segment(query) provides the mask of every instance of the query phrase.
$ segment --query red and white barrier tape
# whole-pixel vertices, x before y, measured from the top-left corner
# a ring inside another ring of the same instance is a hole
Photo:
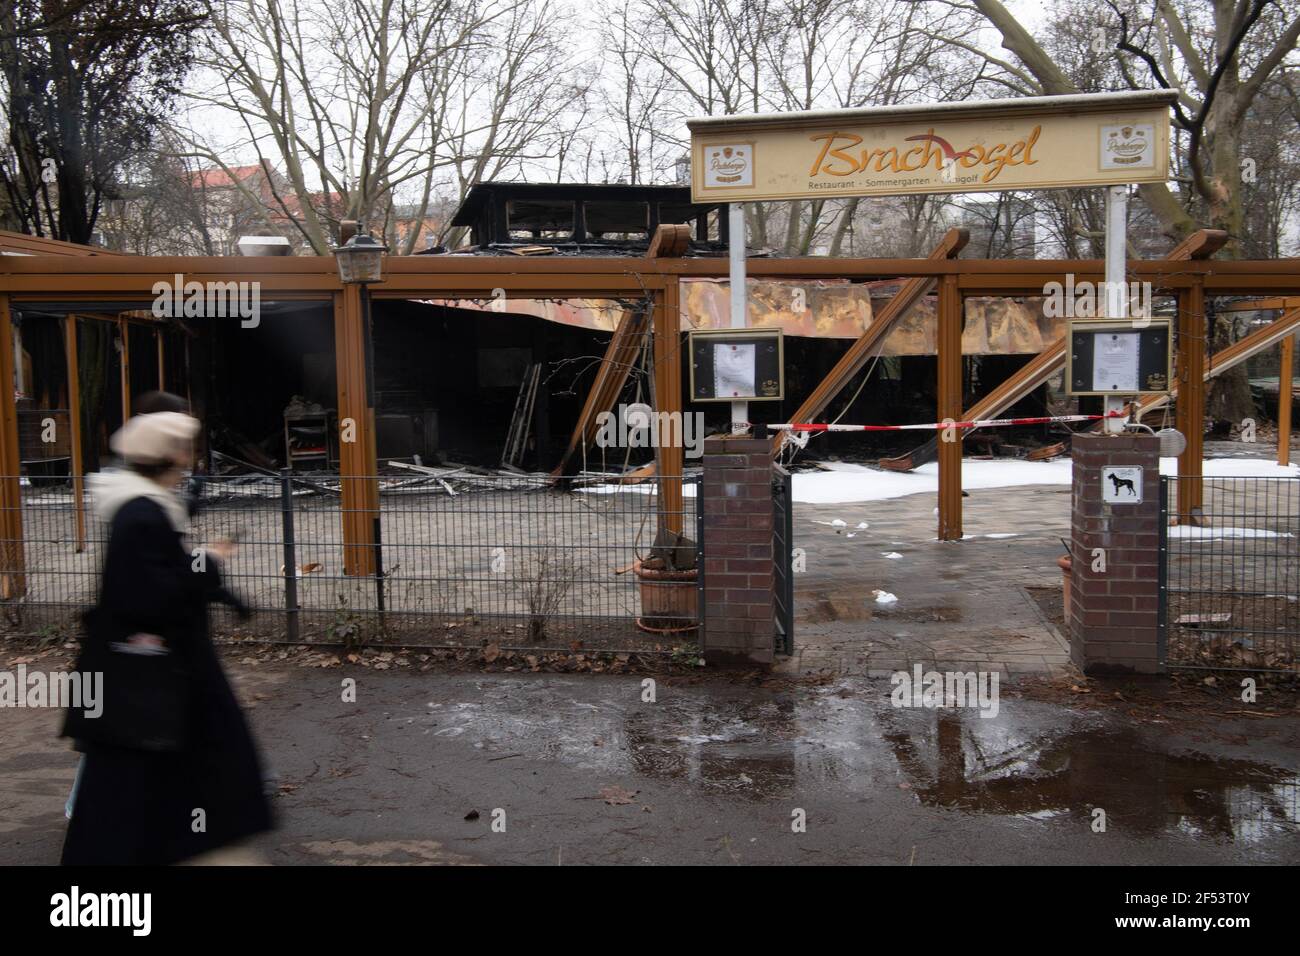
[[[770,424],[765,427],[774,430],[792,432],[858,432],[924,430],[945,430],[950,428],[969,429],[986,427],[1083,422],[1093,421],[1109,418],[1119,418],[1128,416],[1124,410],[1104,414],[1031,417],[901,425],[857,425],[808,423],[804,424]]]

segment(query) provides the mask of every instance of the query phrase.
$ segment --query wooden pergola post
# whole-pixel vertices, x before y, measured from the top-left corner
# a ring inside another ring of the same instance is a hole
[[[123,425],[131,417],[131,383],[130,354],[130,323],[123,317],[119,317],[118,322],[120,345],[120,393],[121,413]]]
[[[1288,335],[1282,340],[1279,376],[1278,409],[1278,434],[1277,463],[1282,466],[1290,465],[1290,445],[1292,426],[1293,382],[1295,342],[1295,335]]]
[[[937,393],[937,420],[960,421],[963,410],[962,379],[962,344],[963,302],[955,275],[946,275],[939,282],[936,349],[938,370]],[[938,448],[938,538],[945,541],[962,540],[962,494],[961,483],[962,437],[958,429],[949,433],[940,432]]]
[[[1202,469],[1206,388],[1203,373],[1206,352],[1205,291],[1201,277],[1197,274],[1189,287],[1178,292],[1178,344],[1176,366],[1179,385],[1176,409],[1176,426],[1186,439],[1185,449],[1179,457],[1177,515],[1198,524],[1203,505]]]
[[[77,330],[78,320],[75,313],[68,313],[64,319],[64,333],[68,400],[70,455],[70,471],[73,490],[76,537],[76,552],[84,551],[86,540],[84,497],[84,472],[81,427],[81,418]]]
[[[1188,288],[1181,290],[1177,296],[1178,310],[1178,346],[1175,375],[1179,382],[1179,397],[1176,408],[1176,426],[1186,438],[1186,447],[1179,459],[1179,483],[1177,509],[1179,515],[1199,515],[1203,505],[1202,469],[1205,402],[1205,377],[1201,374],[1206,356],[1205,290],[1203,277],[1197,274]],[[1226,244],[1229,238],[1227,231],[1203,229],[1189,235],[1166,256],[1169,261],[1207,260]]]
[[[675,276],[669,276],[662,292],[654,293],[653,341],[656,412],[666,412],[680,418],[683,404],[682,394],[680,339],[680,313],[679,282]],[[683,496],[682,475],[684,464],[684,449],[679,442],[662,442],[657,452],[660,472],[658,476],[661,514],[661,519],[666,530],[680,534],[683,530]],[[687,429],[682,421],[683,439]]]
[[[374,575],[376,568],[374,546],[374,522],[379,516],[374,410],[370,402],[367,365],[369,356],[366,316],[360,285],[346,284],[334,297],[335,354],[338,397],[338,414],[344,571],[349,576]]]
[[[164,329],[156,326],[154,332],[157,356],[157,390],[166,392],[166,363]]]
[[[8,294],[0,294],[0,598],[12,599],[26,592],[20,472],[21,468],[15,388],[15,357],[13,328]]]

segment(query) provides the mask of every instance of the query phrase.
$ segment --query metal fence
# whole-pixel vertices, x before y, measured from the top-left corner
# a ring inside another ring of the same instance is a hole
[[[347,479],[377,484],[379,511],[364,516],[374,530],[368,574],[346,574],[341,480],[290,475],[208,478],[191,486],[199,505],[188,540],[196,547],[225,538],[237,541],[237,552],[222,568],[229,587],[257,612],[245,622],[227,608],[214,608],[213,619],[219,633],[276,640],[354,644],[397,643],[414,645],[616,649],[632,651],[670,650],[699,639],[700,615],[698,476],[681,477],[683,505],[670,511],[661,492],[668,479],[653,477],[631,485],[600,477],[571,480],[563,491],[547,476],[481,475],[468,472],[456,475]],[[75,628],[78,614],[94,601],[106,529],[94,518],[87,493],[84,546],[78,547],[76,500],[69,478],[22,478],[23,561],[16,564],[14,542],[0,540],[0,604],[6,624],[34,633],[47,628]],[[678,567],[669,573],[655,571],[656,536],[662,526],[680,526],[689,542],[673,551]]]
[[[1162,656],[1170,667],[1292,671],[1300,669],[1300,478],[1284,477],[1202,478],[1203,507],[1198,511],[1178,506],[1180,478],[1161,478],[1160,573],[1162,592],[1160,623]]]
[[[795,612],[793,566],[793,506],[791,473],[778,464],[774,464],[772,481],[773,507],[774,606],[775,626],[775,652],[788,655],[793,653]]]

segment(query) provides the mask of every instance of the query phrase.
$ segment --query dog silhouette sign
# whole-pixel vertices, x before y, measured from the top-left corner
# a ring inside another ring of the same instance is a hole
[[[1143,471],[1140,466],[1106,466],[1101,469],[1102,497],[1105,504],[1138,504],[1142,502],[1142,477]]]

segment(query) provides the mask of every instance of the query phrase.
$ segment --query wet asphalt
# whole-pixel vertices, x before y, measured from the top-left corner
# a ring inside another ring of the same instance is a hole
[[[824,685],[753,686],[720,681],[658,680],[651,702],[641,676],[444,674],[261,666],[231,668],[276,782],[279,829],[257,841],[261,854],[272,864],[464,863],[505,864],[1280,864],[1300,862],[1300,719],[1203,718],[1136,719],[1121,708],[1083,709],[1023,698],[1004,687],[997,717],[983,718],[977,709],[894,708],[887,679],[846,678]],[[47,710],[6,710],[0,721],[0,864],[57,862],[75,757],[55,735],[59,715]],[[343,702],[342,681],[356,678],[356,702]]]

